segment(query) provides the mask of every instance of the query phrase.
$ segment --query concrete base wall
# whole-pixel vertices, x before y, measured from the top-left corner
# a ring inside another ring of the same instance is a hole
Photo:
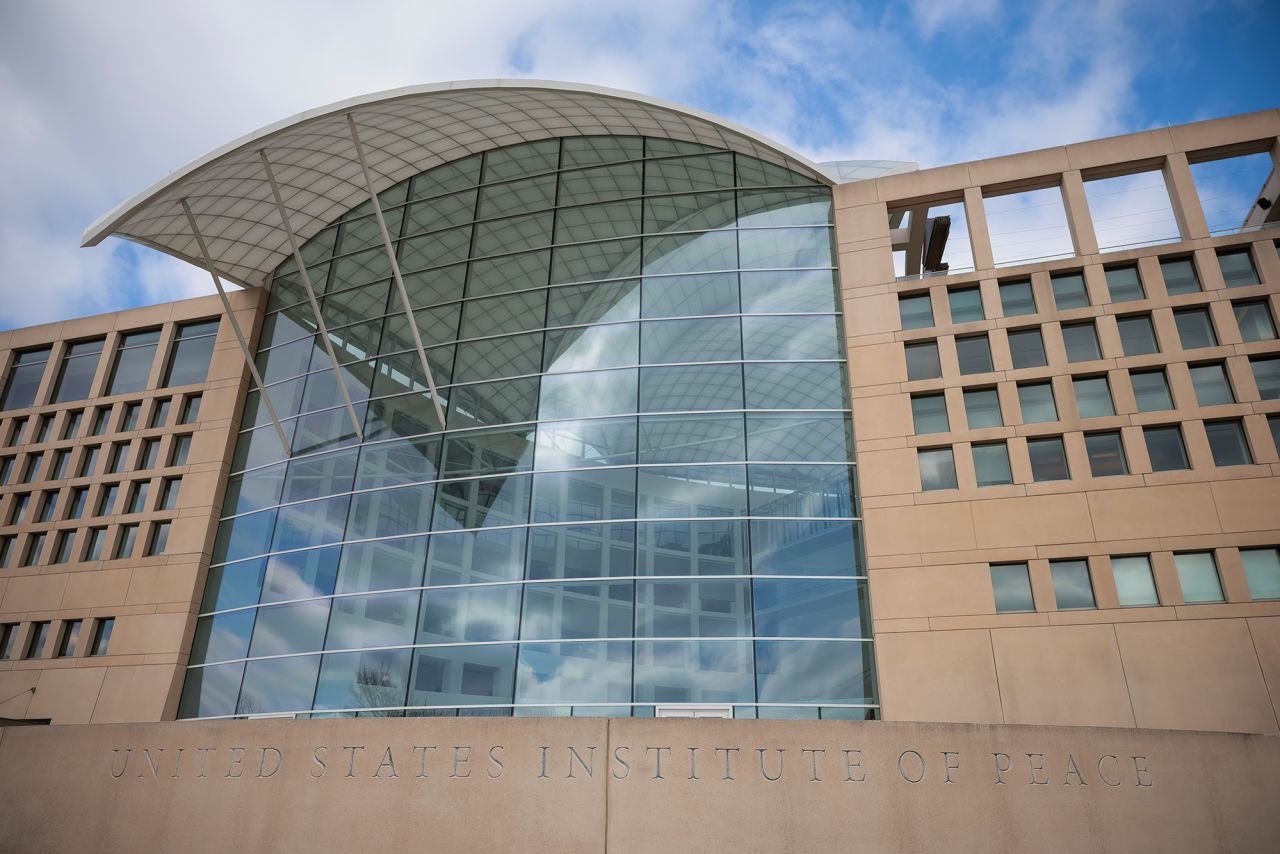
[[[399,850],[491,852],[866,851],[1276,851],[1280,846],[1280,737],[1146,730],[919,723],[599,719],[347,719],[0,728],[0,851],[268,851]]]

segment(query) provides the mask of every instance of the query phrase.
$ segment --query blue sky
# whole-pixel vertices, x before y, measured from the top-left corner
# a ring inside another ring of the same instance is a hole
[[[902,159],[930,166],[1278,106],[1273,39],[1280,26],[1280,4],[1258,0],[1236,2],[1037,0],[908,0],[891,4],[706,0],[545,0],[541,2],[338,2],[118,2],[105,5],[46,0],[6,5],[0,31],[0,238],[0,329],[207,293],[208,274],[159,254],[112,238],[95,249],[79,249],[80,233],[102,213],[207,150],[287,115],[354,95],[415,83],[501,76],[570,80],[636,90],[717,113],[758,130],[818,160],[845,158]]]

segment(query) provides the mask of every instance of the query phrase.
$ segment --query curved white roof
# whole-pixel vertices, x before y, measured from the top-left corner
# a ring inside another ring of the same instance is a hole
[[[725,148],[784,166],[827,184],[833,182],[823,169],[800,155],[745,128],[703,112],[634,93],[585,85],[533,80],[481,80],[408,87],[342,101],[277,122],[214,151],[180,169],[100,218],[84,232],[82,246],[93,246],[114,234],[204,267],[180,204],[185,197],[192,209],[219,274],[241,285],[261,287],[290,251],[258,151],[267,150],[295,233],[303,241],[368,197],[345,119],[354,115],[377,192],[430,168],[490,148],[560,136],[612,134],[655,136]]]

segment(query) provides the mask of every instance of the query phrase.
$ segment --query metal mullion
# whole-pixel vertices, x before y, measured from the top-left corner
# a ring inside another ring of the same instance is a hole
[[[412,337],[419,355],[437,416],[443,427],[445,420],[434,378],[420,335],[402,276],[395,250],[391,240],[373,184],[353,114],[347,113],[346,118],[355,151],[364,179],[369,198],[375,214],[386,252]]]
[[[212,278],[227,317],[231,325],[240,348],[262,399],[272,420],[286,458],[290,456],[291,448],[276,412],[274,406],[265,392],[263,381],[245,337],[208,250],[206,243],[185,196],[179,201],[192,233],[196,240],[206,267]]]
[[[290,221],[266,149],[260,149],[259,153],[272,193],[276,208],[287,236],[292,254],[317,324],[319,334],[330,361],[342,398],[357,437],[361,443],[364,439],[362,424],[356,413],[324,319],[305,263],[301,255],[301,249]]]

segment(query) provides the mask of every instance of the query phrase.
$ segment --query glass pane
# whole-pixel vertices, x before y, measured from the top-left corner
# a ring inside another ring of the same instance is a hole
[[[551,254],[548,249],[531,252],[474,261],[468,267],[467,292],[468,297],[482,296],[547,286]]]
[[[969,429],[978,429],[1003,426],[1003,421],[997,389],[989,388],[987,389],[970,389],[964,391],[964,401],[967,421]]]
[[[713,703],[753,702],[756,694],[752,643],[748,641],[706,640],[702,641],[644,641],[635,643],[635,698],[637,702],[674,703],[694,702]]]
[[[131,340],[136,336],[124,335],[105,394],[111,395],[135,392],[145,390],[157,347],[155,342],[139,346],[132,345]],[[159,333],[143,333],[150,336]]]
[[[1106,270],[1105,275],[1112,302],[1118,302],[1145,299],[1145,294],[1137,266],[1126,266]]]
[[[669,362],[692,362],[737,360],[742,358],[742,335],[737,318],[662,321],[643,323],[641,335],[641,361],[646,364]]]
[[[272,551],[286,551],[340,541],[343,537],[350,497],[345,495],[340,497],[281,507],[278,511],[278,518],[272,543]]]
[[[543,247],[551,244],[553,219],[551,211],[481,223],[475,226],[471,252],[473,257],[484,256]],[[448,257],[447,261],[460,260]]]
[[[629,522],[603,525],[562,525],[531,529],[525,577],[531,579],[574,578],[590,578],[635,575],[635,526]]]
[[[1021,329],[1008,331],[1008,340],[1013,368],[1018,369],[1043,366],[1047,365],[1040,328]]]
[[[747,573],[747,526],[745,522],[722,520],[670,521],[637,524],[636,535],[640,549],[635,574],[659,576],[723,575],[743,575]]]
[[[634,582],[586,582],[526,585],[521,620],[521,637],[525,639],[588,639],[632,636]]]
[[[558,139],[549,139],[535,142],[520,144],[486,152],[484,158],[483,182],[497,181],[554,170],[557,166],[560,144]]]
[[[1059,436],[1039,439],[1028,439],[1027,444],[1034,481],[1064,480],[1070,477],[1063,441]]]
[[[419,536],[360,543],[351,543],[343,547],[339,564],[336,591],[340,593],[361,592],[414,587],[421,584],[428,543],[428,537]]]
[[[636,457],[636,422],[633,418],[546,423],[539,425],[537,432],[537,450],[536,467],[541,470],[577,468],[606,465],[621,465],[634,464]]]
[[[951,448],[937,448],[935,449],[917,449],[917,455],[922,489],[926,491],[958,488],[953,454]]]
[[[906,330],[929,327],[934,325],[931,303],[931,298],[928,292],[918,294],[900,295],[898,299],[900,317],[902,329]]]
[[[1212,552],[1174,554],[1174,559],[1185,603],[1189,604],[1223,602],[1224,598],[1214,558]]]
[[[749,360],[782,360],[835,359],[844,358],[843,335],[839,318],[826,316],[808,317],[746,317],[742,318],[743,356]]]
[[[1087,561],[1082,560],[1076,561],[1050,561],[1050,568],[1056,603],[1060,610],[1096,607]]]
[[[371,489],[436,479],[437,475],[436,465],[439,458],[441,443],[438,438],[418,438],[386,442],[364,446],[360,451],[359,462],[354,478],[354,488],[358,490]]]
[[[1076,362],[1093,360],[1101,358],[1100,348],[1095,328],[1092,322],[1078,324],[1062,325],[1062,334],[1068,362]]]
[[[742,309],[743,313],[824,312],[833,313],[838,311],[836,297],[837,292],[835,271],[821,270],[787,270],[789,271],[745,272],[741,274],[741,289]]]
[[[1011,317],[1035,314],[1037,310],[1032,286],[1029,280],[1000,283],[999,288],[1003,312],[1006,317]]]
[[[525,523],[528,518],[530,479],[527,475],[510,476],[448,482],[439,485],[432,527],[435,531],[485,527]]]
[[[1115,415],[1115,413],[1107,377],[1074,378],[1073,383],[1080,418],[1102,417]]]
[[[1230,288],[1254,285],[1259,283],[1259,279],[1248,249],[1234,250],[1218,253],[1218,261],[1226,286]]]
[[[915,433],[918,435],[948,432],[950,428],[947,413],[945,395],[941,394],[917,395],[911,398],[911,404]]]
[[[449,428],[454,429],[529,421],[534,420],[537,412],[539,379],[535,377],[502,382],[486,383],[453,388],[449,393]],[[548,401],[544,392],[543,403]],[[552,378],[547,378],[546,386]]]
[[[942,376],[938,350],[936,342],[931,341],[904,345],[908,380],[919,380],[937,378]]]
[[[267,560],[265,577],[261,599],[264,603],[269,602],[330,595],[334,590],[340,551],[340,547],[326,548],[278,555],[274,555]]]
[[[956,324],[984,320],[985,318],[980,289],[976,287],[952,290],[948,292],[948,298],[952,323]]]
[[[1045,383],[1021,384],[1017,387],[1023,423],[1044,423],[1058,420],[1058,416],[1051,383]]]
[[[543,378],[538,417],[545,420],[628,413],[636,410],[638,373],[634,368],[581,374],[547,376]]]
[[[640,300],[640,282],[633,280],[576,286],[564,286],[551,289],[549,293],[547,326],[563,326],[634,319],[639,316]]]
[[[1173,402],[1163,369],[1145,372],[1134,372],[1130,374],[1130,378],[1139,412],[1143,412],[1173,409]]]
[[[493,530],[443,534],[436,534],[431,537],[426,579],[427,585],[444,585],[517,579],[523,577],[524,569],[526,534],[524,529],[499,529]]]
[[[745,452],[742,416],[737,414],[714,416],[646,416],[639,419],[639,463],[693,463],[743,460]]]
[[[597,642],[567,643],[528,643],[520,645],[516,684],[516,703],[544,704],[549,703],[629,703],[632,698],[632,642]]]
[[[1261,549],[1241,549],[1240,553],[1245,572],[1247,583],[1253,600],[1280,599],[1280,549],[1271,548]]]
[[[850,576],[863,574],[860,566],[859,531],[856,523],[844,521],[759,521],[751,521],[751,538],[752,572],[758,575],[819,575]]]
[[[637,516],[643,518],[719,517],[747,515],[746,471],[744,466],[724,466],[682,467],[656,467],[640,469],[637,475]]]
[[[642,316],[648,318],[676,317],[733,314],[739,312],[739,292],[738,275],[734,273],[718,273],[709,275],[650,277],[643,280],[642,301]]]
[[[517,653],[515,644],[497,645],[423,649],[415,650],[408,699],[409,705],[474,705],[509,704],[513,701]]]
[[[1129,474],[1120,433],[1085,434],[1086,450],[1093,476],[1098,477]]]
[[[238,696],[245,664],[238,663],[188,669],[179,707],[178,718],[186,718],[226,715],[231,715],[236,712]]]
[[[846,466],[792,465],[757,465],[749,466],[750,484],[750,511],[754,516],[845,517],[853,516],[853,471]]]
[[[1202,290],[1195,267],[1191,258],[1176,259],[1161,260],[1160,265],[1167,293],[1172,296],[1190,293],[1196,293]]]
[[[551,284],[571,283],[605,279],[628,278],[641,273],[640,239],[623,239],[563,246],[554,249],[551,278]]]
[[[345,649],[401,645],[413,643],[419,602],[419,591],[413,591],[339,597],[333,600],[332,614],[325,643],[325,649]]]
[[[1006,442],[973,445],[972,450],[978,487],[1008,484],[1013,482]]]
[[[706,410],[739,409],[743,407],[743,369],[738,364],[725,365],[697,365],[642,369],[640,373],[640,400],[639,407],[641,412],[667,412],[687,410]]]
[[[324,645],[326,623],[329,617],[330,601],[322,599],[308,602],[259,608],[249,652],[253,657],[279,655],[320,650]]]
[[[1190,469],[1180,430],[1176,425],[1166,427],[1144,427],[1144,435],[1153,472]]]
[[[846,461],[852,458],[852,427],[847,415],[819,413],[804,415],[779,414],[747,414],[747,458],[753,461],[801,462]]]
[[[755,229],[739,231],[739,251],[742,269],[807,268],[828,268],[834,266],[835,246],[833,229],[824,226],[816,228]]]
[[[1131,557],[1113,557],[1111,561],[1113,574],[1116,586],[1119,604],[1124,607],[1137,606],[1151,606],[1158,605],[1159,601],[1149,560],[1146,556],[1133,556]]]
[[[749,580],[721,580],[697,581],[644,581],[636,583],[635,633],[637,637],[747,637],[751,636],[751,590]]]
[[[1217,341],[1207,309],[1188,309],[1174,312],[1174,317],[1183,349],[1217,346]]]
[[[578,522],[635,517],[635,469],[604,469],[559,473],[541,473],[534,476],[533,522]]]
[[[543,290],[535,290],[502,296],[468,301],[464,307],[460,337],[464,339],[533,330],[542,327],[545,319],[547,292]]]
[[[1193,365],[1189,369],[1193,387],[1200,407],[1235,403],[1235,399],[1223,364]]]
[[[544,343],[544,333],[536,333],[468,342],[458,345],[456,382],[467,382],[528,375],[538,373],[542,362]]]
[[[1215,466],[1250,465],[1253,461],[1241,422],[1237,421],[1222,421],[1220,422],[1205,422],[1205,428]]]
[[[398,707],[404,705],[411,650],[398,649],[324,655],[314,705],[316,710]]]
[[[227,613],[198,619],[192,643],[190,660],[192,664],[197,664],[243,658],[247,653],[256,612],[252,609]]]
[[[266,561],[260,559],[250,561],[209,568],[200,610],[206,612],[240,607],[257,603],[260,596]]]
[[[1276,328],[1266,301],[1255,301],[1235,303],[1233,309],[1243,341],[1250,342],[1275,339],[1277,335]]]
[[[442,470],[442,476],[448,478],[482,474],[494,474],[528,470],[533,467],[534,447],[534,430],[531,425],[511,428],[453,433],[446,437]]]
[[[989,343],[986,335],[963,338],[957,338],[955,342],[960,373],[963,375],[990,372],[993,368]]]
[[[755,579],[752,584],[754,600],[754,630],[757,637],[773,637],[869,638],[872,632],[866,608],[866,594],[864,582],[842,581],[780,580]]]
[[[1029,612],[1035,610],[1027,564],[991,565],[990,571],[997,613],[1018,612]]]
[[[555,242],[559,244],[632,236],[641,234],[641,204],[639,200],[599,204],[591,204],[575,208],[560,208],[556,213],[555,232]],[[566,203],[565,193],[570,176],[565,175],[561,183],[561,205]]]
[[[787,703],[825,702],[834,703],[874,703],[874,680],[869,646],[859,641],[793,640],[755,641],[758,701],[762,703],[778,702]]]
[[[311,709],[320,663],[320,656],[301,656],[280,659],[253,661],[247,663],[236,712],[242,715],[262,714],[306,710]]]
[[[219,321],[193,324],[179,328],[178,337],[174,344],[164,384],[166,386],[177,386],[204,382],[207,378],[208,367],[212,356]]]
[[[846,383],[843,365],[833,363],[818,363],[772,364],[745,364],[746,406],[751,409],[838,409],[847,407],[845,393]]]
[[[1150,315],[1135,315],[1117,318],[1117,326],[1125,356],[1137,356],[1160,352]]]
[[[103,339],[98,341],[81,342],[68,345],[62,364],[51,402],[58,403],[86,399],[88,395],[104,343]]]
[[[1057,310],[1063,310],[1088,306],[1090,303],[1083,276],[1079,273],[1051,276],[1051,285]]]
[[[554,206],[555,199],[556,175],[545,175],[481,188],[478,209],[478,217],[485,218],[544,209]]]
[[[1257,389],[1262,400],[1273,400],[1280,399],[1280,357],[1251,358],[1250,362]]]
[[[543,367],[546,372],[557,372],[587,370],[635,365],[638,361],[640,332],[639,324],[616,324],[574,328],[546,332]]]

